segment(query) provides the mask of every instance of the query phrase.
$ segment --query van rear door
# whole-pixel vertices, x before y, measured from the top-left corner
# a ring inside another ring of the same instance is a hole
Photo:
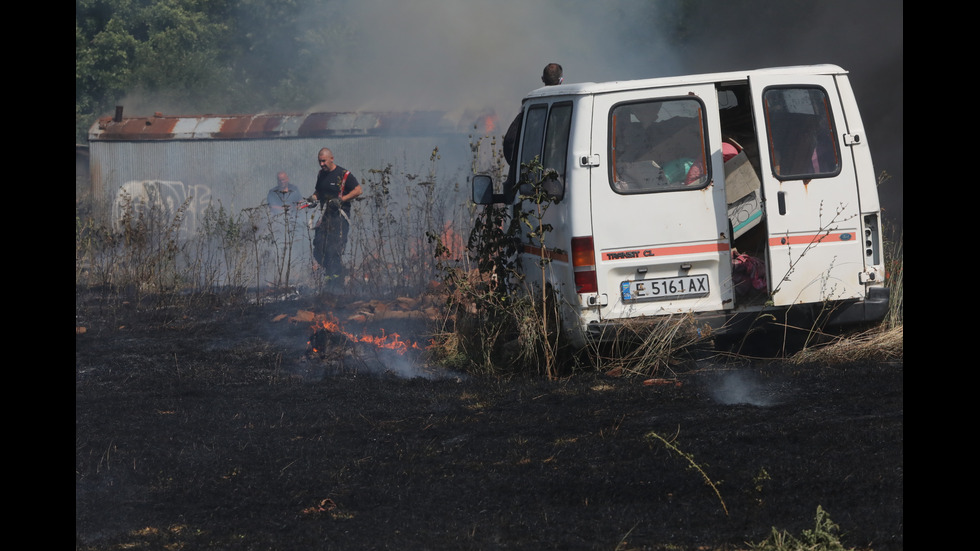
[[[602,320],[694,311],[713,311],[732,307],[730,252],[716,91],[712,85],[689,86],[623,91],[595,96],[592,152],[606,157],[592,172],[591,193],[592,236],[594,242],[599,313]]]
[[[858,187],[852,153],[846,144],[847,124],[833,75],[793,75],[764,74],[749,76],[757,134],[760,138],[760,159],[768,234],[767,252],[770,271],[769,284],[775,306],[864,297],[865,290],[858,278],[864,267]]]

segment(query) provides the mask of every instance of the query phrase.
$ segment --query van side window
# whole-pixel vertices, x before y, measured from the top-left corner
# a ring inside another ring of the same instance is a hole
[[[549,114],[544,144],[544,152],[542,158],[542,166],[547,171],[554,171],[554,177],[546,180],[544,184],[546,190],[555,201],[560,201],[564,196],[566,166],[572,107],[571,103],[553,105]]]
[[[706,160],[706,136],[703,104],[695,98],[681,98],[662,100],[635,102],[617,105],[610,113],[610,153],[613,188],[620,193],[643,193],[703,188],[710,180],[709,166]]]
[[[835,176],[841,171],[840,153],[826,91],[815,87],[780,87],[764,90],[763,99],[769,143],[769,152],[775,178],[781,180],[808,179]]]
[[[537,157],[545,174],[528,175],[533,179],[540,179],[551,171],[555,175],[545,178],[543,183],[544,189],[555,201],[559,201],[564,197],[565,189],[566,163],[571,122],[572,104],[565,102],[552,105],[549,111],[548,105],[537,105],[529,107],[525,123],[525,129],[522,142],[521,164],[531,163]],[[522,181],[521,193],[527,194],[531,193],[530,185]]]
[[[540,158],[543,143],[543,139],[548,106],[546,104],[530,106],[525,117],[523,134],[521,146],[522,150],[520,161],[522,165],[531,162],[536,158]]]

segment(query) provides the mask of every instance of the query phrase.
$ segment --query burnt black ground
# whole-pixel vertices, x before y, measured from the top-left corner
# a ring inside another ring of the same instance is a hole
[[[793,367],[774,362],[734,366],[705,361],[678,377],[679,385],[644,386],[641,381],[586,372],[557,382],[531,378],[489,379],[429,370],[409,370],[392,355],[351,348],[344,365],[305,355],[310,326],[273,319],[311,305],[279,303],[272,306],[133,313],[76,309],[76,323],[88,330],[76,336],[76,549],[569,549],[741,549],[768,536],[774,527],[797,535],[813,526],[818,505],[838,524],[845,547],[903,550],[903,364]],[[670,440],[685,457],[652,435]]]

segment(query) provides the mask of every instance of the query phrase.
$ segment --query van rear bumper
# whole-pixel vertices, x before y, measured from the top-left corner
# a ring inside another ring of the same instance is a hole
[[[871,287],[868,291],[867,297],[863,300],[845,304],[835,310],[828,321],[830,326],[841,326],[877,322],[883,320],[888,314],[890,299],[890,289],[886,287]]]
[[[776,324],[782,327],[794,327],[806,330],[817,327],[825,329],[871,324],[880,322],[887,316],[890,302],[890,289],[883,287],[870,287],[865,299],[813,304],[800,304],[791,306],[767,307],[758,310],[742,312],[707,312],[694,314],[694,319],[698,324],[708,326],[714,335],[727,337],[744,335],[751,329],[755,329],[768,324]],[[584,329],[587,337],[594,342],[600,342],[616,335],[616,327],[629,320],[625,320],[591,323]],[[651,322],[658,318],[649,318]]]
[[[743,334],[751,328],[759,326],[760,317],[778,325],[808,331],[813,329],[828,330],[879,323],[887,316],[890,302],[890,289],[883,287],[870,287],[865,298],[861,299],[765,308],[761,311],[722,315],[720,320],[717,316],[709,315],[705,322],[723,334]],[[715,325],[722,320],[722,325]]]

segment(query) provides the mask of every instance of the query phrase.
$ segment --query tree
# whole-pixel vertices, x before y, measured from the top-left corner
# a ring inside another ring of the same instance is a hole
[[[131,93],[149,94],[173,102],[214,100],[217,90],[227,86],[230,79],[228,52],[221,46],[226,42],[230,28],[225,19],[227,11],[224,0],[177,0],[167,3],[135,0],[76,0],[76,142],[84,141],[86,131],[95,118],[109,111],[121,99]]]
[[[76,143],[83,143],[89,126],[125,98],[128,111],[237,112],[305,109],[327,97],[332,87],[344,85],[328,69],[348,54],[353,36],[337,3],[318,0],[240,0],[232,3],[227,0],[76,0]]]

